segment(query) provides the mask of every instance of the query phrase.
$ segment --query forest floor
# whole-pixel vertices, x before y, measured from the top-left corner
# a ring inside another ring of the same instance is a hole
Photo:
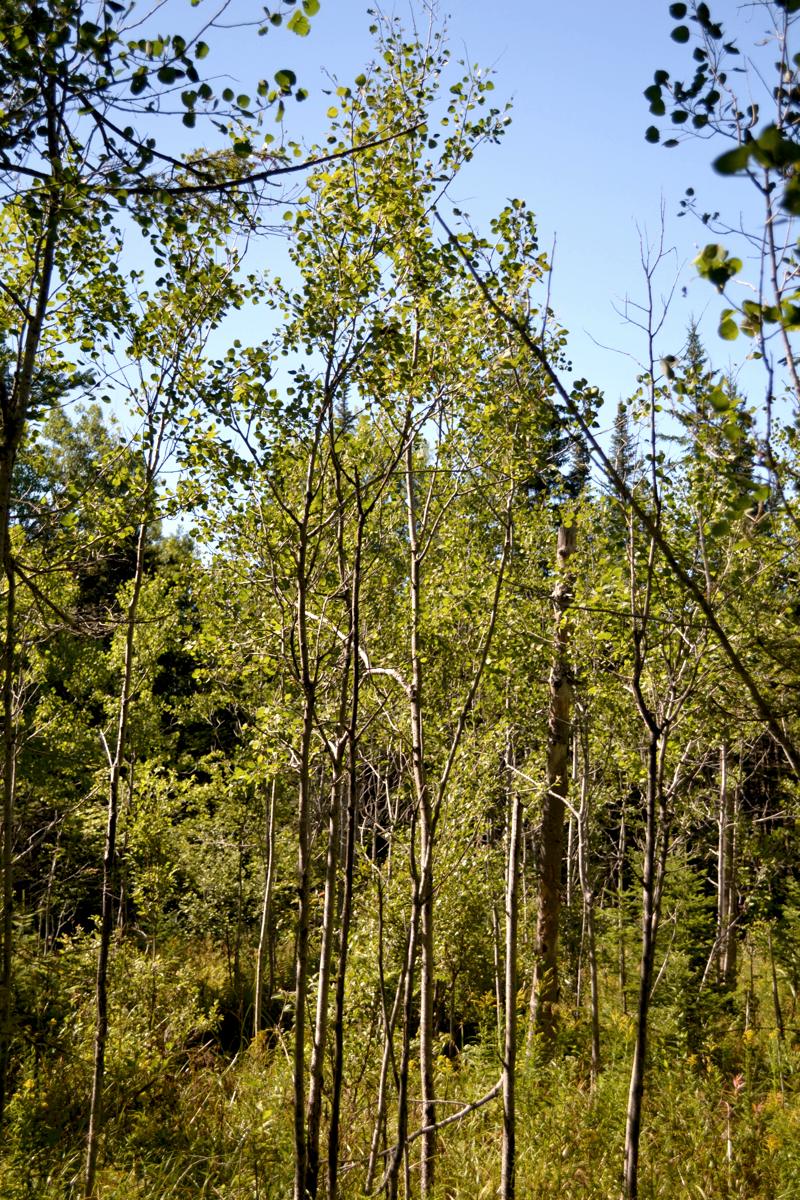
[[[274,1031],[234,1052],[220,1043],[225,1027],[210,972],[201,980],[203,953],[148,955],[130,947],[116,957],[102,1165],[97,1200],[282,1200],[292,1194],[292,1127],[289,1032]],[[641,1157],[641,1199],[696,1197],[700,1200],[796,1200],[800,1195],[800,1053],[791,1005],[782,1014],[784,1037],[775,1032],[768,990],[719,1009],[703,1026],[687,1027],[666,992],[654,1010]],[[557,1053],[548,1062],[520,1047],[517,1132],[517,1195],[532,1200],[618,1200],[633,1022],[614,1002],[607,978],[602,1031],[603,1067],[596,1085],[590,1083],[588,1020],[564,1015]],[[32,997],[28,1056],[16,1081],[0,1163],[0,1194],[7,1200],[61,1200],[79,1195],[91,1042],[89,971],[92,945],[87,937],[30,969],[23,980]],[[497,1195],[500,1167],[501,1103],[497,1098],[441,1132],[436,1193],[441,1200],[479,1200]],[[374,1123],[380,1053],[379,1022],[361,1016],[361,1037],[349,1028],[348,1088],[344,1098],[341,1200],[363,1196]],[[487,999],[487,1027],[455,1054],[441,1054],[436,1063],[440,1119],[485,1094],[500,1077],[493,1007]],[[409,1153],[408,1178],[413,1195],[418,1167],[418,1141]],[[412,1079],[412,1129],[417,1085]],[[381,1182],[379,1156],[372,1186]],[[386,1125],[391,1145],[392,1112]]]

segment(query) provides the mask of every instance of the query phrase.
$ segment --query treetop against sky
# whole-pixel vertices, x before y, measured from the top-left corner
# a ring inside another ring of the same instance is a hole
[[[739,211],[753,200],[740,179],[715,175],[711,163],[723,147],[700,136],[683,136],[690,125],[673,127],[684,143],[671,151],[649,144],[644,133],[652,121],[644,91],[652,85],[654,71],[664,68],[686,79],[692,72],[691,46],[674,33],[684,5],[616,0],[604,7],[582,0],[569,8],[502,0],[490,7],[456,0],[447,8],[409,2],[382,10],[382,17],[396,16],[413,36],[424,38],[432,28],[444,28],[452,51],[454,81],[462,71],[457,61],[493,74],[498,104],[512,100],[512,118],[500,145],[483,147],[445,196],[442,212],[462,207],[482,232],[510,197],[522,197],[537,217],[540,245],[552,258],[551,301],[558,320],[570,333],[569,347],[576,373],[602,388],[611,404],[632,392],[638,363],[645,358],[641,334],[632,324],[645,288],[641,261],[643,250],[661,243],[667,251],[655,281],[656,298],[673,297],[656,349],[656,357],[680,353],[690,321],[696,321],[718,367],[728,367],[728,347],[715,336],[723,303],[692,266],[699,251],[717,236],[691,214],[677,219],[687,187],[693,187],[699,211],[718,211],[731,227],[748,220]],[[284,27],[274,27],[246,0],[219,5],[171,2],[122,20],[132,36],[180,29],[203,40],[202,77],[222,96],[256,95],[258,80],[295,75],[307,96],[303,104],[288,96],[282,123],[267,109],[258,136],[326,148],[332,93],[339,84],[351,85],[377,51],[372,28],[379,14],[360,0],[303,4],[312,18],[295,38]],[[767,38],[768,13],[761,4],[742,6],[723,0],[713,8],[729,36],[769,65],[775,49]],[[189,148],[219,148],[219,133],[199,115],[181,124],[178,99],[174,121],[158,123],[158,147],[178,156]],[[285,248],[273,237],[249,255],[248,268],[286,269]],[[236,335],[252,341],[265,337],[263,318],[256,314],[242,319]],[[730,362],[739,369],[748,351],[740,341]],[[748,279],[747,255],[737,248],[744,261],[743,281]],[[751,89],[755,73],[742,81]],[[746,369],[740,387],[748,390]]]
[[[659,295],[673,297],[657,350],[659,356],[680,353],[690,321],[697,320],[717,366],[743,369],[742,388],[749,387],[743,342],[731,349],[715,334],[722,305],[713,288],[698,277],[692,260],[714,236],[693,214],[678,218],[687,187],[694,188],[700,211],[718,211],[734,227],[752,200],[741,180],[714,174],[711,161],[725,146],[688,135],[675,150],[649,144],[643,135],[652,121],[643,92],[652,83],[654,71],[662,67],[684,78],[692,74],[691,48],[670,39],[676,24],[667,4],[619,0],[605,6],[582,0],[568,7],[503,0],[489,6],[454,0],[432,12],[421,4],[397,4],[381,9],[424,37],[431,25],[445,26],[453,58],[493,72],[498,103],[512,100],[512,119],[501,146],[486,146],[460,175],[448,198],[482,229],[510,197],[520,196],[536,214],[542,248],[553,252],[552,303],[559,320],[570,332],[569,348],[577,375],[588,377],[604,390],[611,405],[630,392],[644,350],[641,335],[625,321],[626,298],[643,299],[642,247],[660,241],[663,211],[665,257],[656,282]],[[283,66],[290,67],[309,94],[304,103],[288,102],[282,127],[267,114],[263,129],[275,137],[325,145],[332,88],[351,84],[374,54],[373,11],[361,0],[323,1],[306,38],[290,38],[281,28],[262,38],[235,26],[249,17],[246,5],[232,5],[222,20],[229,28],[210,31],[209,72],[243,87]],[[761,5],[740,6],[724,0],[713,8],[728,37],[738,37],[749,54],[773,55],[769,44],[758,46],[769,26]],[[285,269],[284,251],[273,239],[262,253],[269,266]]]

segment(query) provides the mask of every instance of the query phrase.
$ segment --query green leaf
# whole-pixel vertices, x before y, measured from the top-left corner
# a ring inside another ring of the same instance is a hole
[[[195,55],[197,59],[203,59],[209,54],[209,47],[205,42],[199,41],[195,47]]]
[[[662,97],[662,91],[660,85],[654,84],[645,89],[644,94],[649,103],[650,112],[654,115],[659,116],[665,115],[666,109],[664,101]]]
[[[789,181],[785,188],[783,197],[781,202],[784,209],[793,215],[800,215],[800,176],[794,175]]]
[[[676,20],[681,20],[686,16],[687,10],[687,5],[684,3],[672,3],[669,8],[669,12],[671,17]]]
[[[742,269],[742,261],[736,258],[729,258],[727,250],[719,244],[708,244],[694,261],[699,274],[714,284],[721,293],[728,281]]]
[[[731,316],[727,316],[723,314],[719,327],[719,336],[726,340],[734,340],[738,337],[739,331],[738,326]]]
[[[657,127],[653,126],[649,126],[645,132],[645,139],[651,143],[658,143],[660,139],[660,133]]]
[[[780,323],[786,330],[797,330],[800,326],[800,305],[788,301],[784,301],[781,307]]]
[[[286,69],[281,69],[275,73],[274,80],[282,90],[289,91],[296,84],[296,76],[293,71]]]
[[[749,161],[751,150],[751,145],[743,144],[725,153],[714,160],[713,167],[719,174],[729,175],[745,169]]]
[[[296,10],[292,15],[287,23],[287,28],[298,36],[305,37],[310,31],[311,26],[305,14],[301,10]]]
[[[304,11],[307,16],[312,17],[316,15],[319,11],[320,5],[319,0],[302,0],[302,6]]]
[[[800,145],[787,136],[773,124],[765,128],[755,142],[751,144],[751,151],[762,166],[782,168],[800,162]]]
[[[671,33],[671,38],[678,43],[683,44],[688,42],[690,38],[690,31],[688,27],[684,25],[681,25],[674,28]]]
[[[708,399],[715,411],[720,412],[726,412],[733,406],[733,402],[730,396],[725,393],[720,387],[715,387],[709,394]]]

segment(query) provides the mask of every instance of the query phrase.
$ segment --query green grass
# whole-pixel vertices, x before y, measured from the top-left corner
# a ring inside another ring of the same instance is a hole
[[[289,1046],[278,1035],[231,1057],[211,1042],[223,978],[211,950],[175,947],[155,963],[132,949],[118,955],[115,965],[104,1140],[97,1200],[282,1200],[291,1196],[292,1130]],[[782,1045],[771,1028],[742,1029],[742,1017],[721,1007],[707,1021],[691,1053],[679,1013],[666,1002],[654,1008],[641,1155],[641,1200],[797,1200],[800,1190],[800,1056],[791,1026]],[[618,1200],[633,1025],[631,1018],[609,1007],[603,1025],[604,1069],[595,1088],[589,1086],[587,1022],[565,1017],[558,1053],[548,1061],[527,1060],[521,1047],[518,1086],[518,1197],[528,1200]],[[50,1025],[47,1010],[19,1060],[0,1162],[0,1194],[7,1200],[73,1200],[78,1196],[91,1060],[91,955],[89,946],[70,947],[62,973],[66,996],[51,982],[50,1006],[61,1015],[57,1030]],[[436,1200],[480,1200],[498,1192],[502,1106],[498,1098],[441,1133]],[[371,1028],[349,1029],[348,1086],[343,1097],[342,1200],[361,1196],[374,1118],[380,1050],[374,1021]],[[452,1059],[442,1056],[436,1066],[442,1116],[488,1091],[500,1073],[492,1036]],[[411,1154],[412,1192],[417,1175],[418,1141]],[[412,1102],[419,1097],[418,1081],[411,1079]],[[412,1130],[419,1105],[411,1103]],[[758,1011],[770,1012],[765,996]]]

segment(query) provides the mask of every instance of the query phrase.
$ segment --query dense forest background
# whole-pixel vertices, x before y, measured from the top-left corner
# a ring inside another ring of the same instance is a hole
[[[290,115],[304,85],[285,67],[244,95],[204,74],[214,24],[200,3],[192,31],[147,37],[153,18],[120,3],[0,0],[2,268],[0,278],[0,560],[2,567],[2,956],[0,984],[0,1192],[10,1200],[337,1197],[688,1197],[790,1200],[800,1194],[798,784],[800,733],[798,258],[793,219],[800,210],[799,0],[760,2],[757,50],[735,40],[705,3],[671,4],[672,40],[685,51],[685,79],[656,70],[641,109],[648,142],[705,138],[719,175],[738,175],[751,189],[746,219],[704,212],[690,188],[680,204],[705,237],[697,263],[719,326],[709,339],[687,315],[684,346],[662,359],[661,332],[680,300],[665,235],[642,239],[640,301],[627,305],[632,363],[629,394],[616,405],[573,364],[532,211],[514,198],[483,231],[449,199],[461,168],[500,143],[509,119],[488,73],[454,63],[439,25],[372,15],[375,58],[350,85],[332,88],[328,128],[317,147],[271,145],[261,116]],[[313,37],[317,0],[267,11],[261,31],[290,58],[288,33]],[[291,266],[282,279],[248,264],[281,224]]]

